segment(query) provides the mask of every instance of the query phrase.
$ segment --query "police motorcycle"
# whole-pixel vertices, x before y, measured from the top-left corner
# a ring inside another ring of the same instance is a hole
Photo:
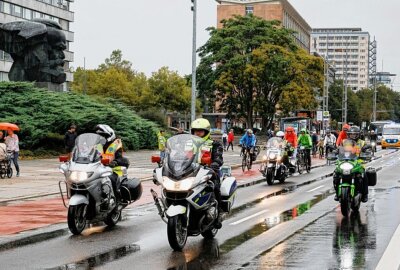
[[[219,206],[214,194],[214,183],[211,179],[215,171],[208,167],[211,163],[211,152],[201,149],[201,139],[192,135],[184,134],[171,137],[167,142],[166,156],[162,168],[155,168],[154,177],[154,183],[161,186],[161,197],[159,197],[155,191],[151,190],[152,195],[161,218],[167,225],[167,234],[169,243],[172,249],[176,251],[180,251],[184,248],[188,236],[197,236],[201,234],[203,237],[209,239],[214,238],[218,231],[214,224],[219,217],[219,209],[223,210],[223,214],[228,214],[231,210],[235,199],[237,186],[236,179],[224,173],[221,177],[221,205]],[[159,156],[152,156],[152,163],[159,163]]]
[[[260,171],[267,181],[268,185],[272,185],[276,179],[281,183],[284,183],[286,178],[288,177],[288,168],[285,166],[284,161],[285,158],[288,158],[285,149],[285,144],[284,140],[278,137],[274,137],[269,139],[266,145],[266,155],[263,156],[262,163],[260,169]]]
[[[121,218],[121,211],[127,206],[140,198],[142,193],[142,187],[139,179],[127,179],[127,170],[124,166],[119,168],[117,183],[116,182],[117,190],[115,194],[110,177],[113,173],[113,169],[108,166],[112,160],[111,157],[103,155],[103,147],[106,141],[103,137],[93,133],[87,133],[78,136],[71,158],[64,156],[59,157],[60,162],[64,162],[59,168],[61,173],[65,175],[65,180],[59,182],[60,191],[64,206],[69,209],[67,218],[69,230],[75,235],[79,235],[85,228],[88,223],[94,223],[102,221],[110,227],[115,226]],[[62,184],[65,184],[67,199],[69,199],[68,204],[65,199]]]
[[[345,140],[342,147],[338,148],[338,154],[334,173],[334,177],[338,177],[339,181],[337,193],[341,207],[341,211],[343,216],[347,217],[352,209],[353,212],[358,212],[361,204],[363,178],[367,176],[368,182],[368,186],[375,186],[377,181],[377,176],[375,168],[369,168],[365,169],[364,162],[369,160],[368,156],[368,152],[357,155],[357,150],[353,141],[349,140]]]

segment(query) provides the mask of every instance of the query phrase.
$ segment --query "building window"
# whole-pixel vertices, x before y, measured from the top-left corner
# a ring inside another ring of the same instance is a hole
[[[4,13],[9,14],[11,14],[11,4],[6,2],[4,2]]]
[[[13,12],[12,10],[12,15],[19,17],[22,17],[22,7],[15,5],[12,6]]]
[[[254,7],[252,6],[246,6],[245,9],[245,14],[247,15],[255,13],[254,12]]]

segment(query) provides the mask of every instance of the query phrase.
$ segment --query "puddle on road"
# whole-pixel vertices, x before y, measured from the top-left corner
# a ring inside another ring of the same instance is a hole
[[[136,252],[140,250],[140,245],[131,244],[133,245],[128,245],[117,248],[97,255],[87,258],[77,262],[71,263],[56,267],[52,268],[48,268],[48,270],[72,270],[72,269],[76,270],[91,269],[98,266],[117,260],[130,254]]]
[[[232,217],[238,213],[246,209],[253,207],[261,202],[266,199],[282,195],[290,194],[299,188],[316,182],[324,179],[330,177],[322,176],[321,177],[301,183],[299,184],[286,187],[283,189],[265,196],[257,199],[248,203],[242,205],[236,208],[232,209],[231,213],[226,217]]]
[[[334,193],[334,192],[330,190],[326,192],[316,196],[314,199],[298,205],[291,209],[283,212],[276,216],[267,218],[262,222],[254,226],[249,230],[224,242],[220,247],[221,253],[223,254],[229,252],[240,245],[244,242],[249,240],[267,231],[273,227],[282,223],[293,219],[303,214],[310,209],[316,204]]]

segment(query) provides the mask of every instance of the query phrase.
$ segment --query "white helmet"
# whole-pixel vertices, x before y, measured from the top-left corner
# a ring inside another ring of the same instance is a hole
[[[282,139],[285,135],[283,131],[279,131],[276,133],[276,137],[281,137]]]
[[[116,138],[115,132],[110,126],[103,124],[98,124],[95,129],[97,134],[104,137],[105,138],[107,142],[111,142],[115,140]]]

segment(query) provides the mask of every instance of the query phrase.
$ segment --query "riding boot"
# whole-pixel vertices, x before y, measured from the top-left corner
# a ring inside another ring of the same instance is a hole
[[[335,195],[334,199],[335,201],[339,201],[338,194],[338,189],[340,178],[336,176],[338,175],[334,174],[333,179],[333,184],[335,191]]]
[[[362,183],[362,197],[361,201],[364,203],[368,202],[368,180],[366,174],[365,174],[362,180],[363,180]]]
[[[215,220],[214,225],[215,228],[218,229],[222,228],[222,217],[223,211],[221,207],[222,202],[221,197],[220,185],[218,184],[217,183],[214,189],[215,197],[218,204],[218,218]]]

